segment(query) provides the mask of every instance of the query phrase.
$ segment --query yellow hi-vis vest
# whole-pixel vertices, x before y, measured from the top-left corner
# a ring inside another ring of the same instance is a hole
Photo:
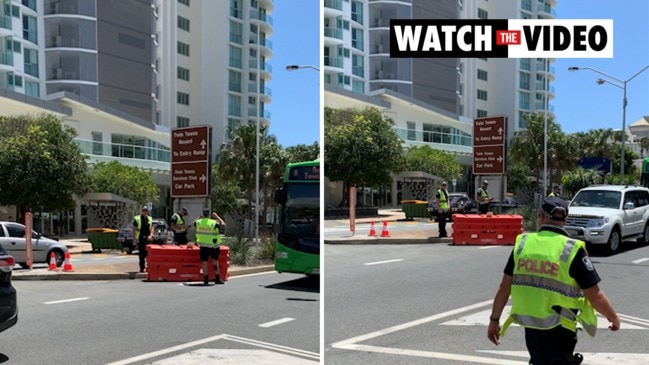
[[[218,247],[221,243],[221,238],[219,230],[217,226],[218,222],[216,220],[209,218],[202,218],[196,221],[196,242],[199,246],[210,247]]]
[[[448,207],[447,195],[442,191],[444,190],[440,189],[439,188],[438,193],[440,196],[440,208],[443,210],[448,210],[449,206]]]
[[[537,233],[523,234],[518,236],[514,248],[514,270],[511,289],[512,307],[510,315],[502,327],[501,334],[503,336],[507,328],[512,322],[527,328],[546,330],[560,325],[572,331],[577,331],[576,321],[580,323],[589,335],[594,336],[597,328],[597,319],[594,309],[575,280],[569,275],[569,268],[579,249],[586,249],[583,241],[573,239],[548,231],[542,231]],[[559,313],[552,307],[560,307]],[[578,309],[577,315],[570,309]]]
[[[185,225],[185,222],[183,218],[180,214],[176,213],[172,216],[172,220],[175,218],[173,217],[177,217],[176,224],[179,225]],[[186,229],[182,228],[184,229],[178,229],[173,232],[179,233],[183,233],[186,232]]]
[[[482,198],[486,198],[485,199],[489,197],[488,191],[486,189],[482,188],[480,188],[478,192]],[[487,204],[486,200],[485,202],[477,202],[480,204]]]
[[[550,197],[561,197],[558,195],[553,192],[552,192],[547,196]]]
[[[137,241],[139,238],[140,232],[142,227],[141,216],[142,215],[138,215],[133,218],[137,222],[136,229],[134,240]],[[150,231],[153,232],[153,220],[151,216],[147,216],[147,219]]]

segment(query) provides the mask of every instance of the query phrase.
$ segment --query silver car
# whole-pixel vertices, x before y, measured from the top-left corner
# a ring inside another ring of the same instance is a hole
[[[25,250],[26,246],[25,237],[25,226],[21,224],[13,222],[0,222],[0,244],[22,267],[26,267],[25,262]],[[39,233],[32,230],[32,259],[33,263],[49,263],[51,253],[54,253],[57,267],[63,265],[68,248],[60,242],[44,237]]]

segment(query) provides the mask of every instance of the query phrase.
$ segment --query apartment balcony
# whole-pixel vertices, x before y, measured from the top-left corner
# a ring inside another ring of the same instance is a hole
[[[343,44],[343,30],[338,28],[334,28],[326,27],[324,29],[324,33],[325,39],[324,37],[325,44],[332,45],[336,45]]]
[[[274,9],[274,1],[272,0],[258,0],[259,6],[264,8],[268,11],[266,12],[272,12]]]
[[[473,142],[471,136],[460,135],[440,132],[433,132],[394,127],[393,129],[402,141],[404,145],[408,146],[413,145],[427,145],[435,149],[439,149],[458,154],[462,154],[471,155],[473,152]]]
[[[262,39],[258,42],[258,37],[255,35],[251,34],[249,40],[249,44],[252,45],[257,45],[257,44],[262,47],[264,47],[260,50],[266,55],[272,55],[272,50],[273,46],[271,41],[267,39]]]
[[[520,100],[518,105],[519,109],[530,110],[530,102],[528,101]]]
[[[259,117],[266,120],[268,122],[270,122],[271,117],[271,113],[268,111],[262,109],[259,114]],[[257,116],[257,108],[253,107],[249,107],[248,110],[248,117],[251,118],[256,118]]]
[[[364,78],[364,67],[360,66],[353,66],[352,69],[352,74],[359,77]]]
[[[370,55],[384,55],[389,56],[390,49],[389,44],[379,43],[375,44],[373,44],[369,51],[370,51]]]
[[[25,74],[27,74],[37,78],[39,77],[39,65],[37,64],[24,64],[24,70]]]
[[[547,78],[548,77],[551,81],[555,79],[555,67],[551,66],[549,66],[549,67],[544,64],[540,62],[537,62],[536,67],[536,71],[545,73]]]
[[[374,18],[369,21],[369,29],[375,29],[382,28],[389,29],[390,23],[390,19],[386,19],[377,17],[378,18]]]
[[[539,92],[548,92],[551,94],[555,94],[555,87],[553,86],[544,85],[544,83],[545,82],[540,81],[536,82],[536,91]]]
[[[73,140],[79,145],[81,152],[89,156],[89,163],[103,161],[107,162],[116,160],[125,165],[138,167],[144,169],[150,169],[170,171],[171,151],[167,149],[111,143],[107,142],[98,142],[76,138]]]
[[[248,86],[248,93],[252,94],[256,94],[259,92],[260,97],[263,102],[268,103],[271,101],[272,91],[269,87],[262,86],[260,90],[257,89],[258,87],[257,83],[249,83]]]
[[[327,15],[338,16],[342,15],[343,9],[342,4],[342,0],[324,0],[324,14]]]
[[[12,21],[11,16],[7,15],[4,15],[0,16],[0,35],[13,35],[12,28]]]
[[[539,15],[544,17],[553,19],[557,16],[556,12],[550,5],[543,3],[537,3],[537,10]]]
[[[13,52],[11,51],[5,51],[7,52],[0,53],[0,65],[8,66],[12,66],[12,67],[5,68],[8,69],[13,70],[13,65],[14,65],[13,58]]]
[[[264,12],[262,12],[257,9],[251,9],[249,15],[250,13],[250,19],[255,22],[257,23],[261,23],[263,27],[267,30],[273,31],[272,30],[273,22],[273,18],[269,15],[268,15]]]
[[[325,56],[324,59],[324,65],[327,67],[343,68],[343,57],[341,56],[333,57],[335,56]]]

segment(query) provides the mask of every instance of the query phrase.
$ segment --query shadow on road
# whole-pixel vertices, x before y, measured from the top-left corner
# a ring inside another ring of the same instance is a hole
[[[0,354],[0,363],[4,363],[8,361],[10,359],[7,356],[1,353]]]
[[[315,276],[305,276],[305,277],[283,282],[270,285],[264,286],[266,288],[273,289],[286,290],[307,292],[314,293],[319,293],[320,286],[319,283],[319,277]],[[289,300],[301,300],[303,299],[289,298]]]
[[[609,253],[604,245],[588,245],[587,248],[590,257],[611,257],[620,254],[624,253],[649,246],[649,244],[640,244],[634,241],[628,241],[620,244],[617,252],[613,254]]]

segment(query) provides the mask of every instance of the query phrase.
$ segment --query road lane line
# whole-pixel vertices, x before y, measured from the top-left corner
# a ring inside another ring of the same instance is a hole
[[[422,357],[426,358],[452,360],[458,361],[484,364],[495,365],[526,365],[528,362],[519,361],[475,356],[449,353],[444,353],[429,351],[414,350],[382,347],[366,345],[352,344],[343,348],[368,352],[372,352],[395,355],[400,355]]]
[[[367,266],[383,264],[388,263],[399,262],[404,260],[402,259],[394,259],[390,260],[381,261],[375,262],[365,263],[363,264]]]
[[[483,246],[478,248],[482,250],[496,248],[501,246],[495,245],[490,245],[486,246]]]
[[[136,356],[126,359],[110,363],[105,365],[126,365],[134,363],[139,361],[143,361],[151,358],[163,355],[173,352],[183,350],[192,347],[197,346],[224,338],[226,335],[223,334],[221,335],[214,336],[199,340],[194,341],[153,352],[148,353],[141,355]]]
[[[71,302],[87,300],[90,298],[88,297],[78,297],[80,298],[75,298],[62,300],[54,301],[44,302],[44,304],[58,304]]]
[[[291,354],[298,355],[319,360],[321,355],[317,353],[299,349],[260,341],[231,335],[225,335],[223,339],[236,342],[253,345],[258,347],[270,349]]]
[[[632,261],[632,263],[637,264],[647,261],[649,261],[649,258],[643,258],[636,260]]]
[[[493,300],[488,300],[482,302],[430,316],[384,329],[373,332],[337,342],[332,344],[332,347],[337,348],[346,348],[346,346],[396,332],[427,323],[458,314],[484,307],[492,304]]]
[[[263,328],[267,328],[286,323],[295,320],[294,318],[285,317],[277,320],[268,322],[261,324],[258,325],[258,326]]]

